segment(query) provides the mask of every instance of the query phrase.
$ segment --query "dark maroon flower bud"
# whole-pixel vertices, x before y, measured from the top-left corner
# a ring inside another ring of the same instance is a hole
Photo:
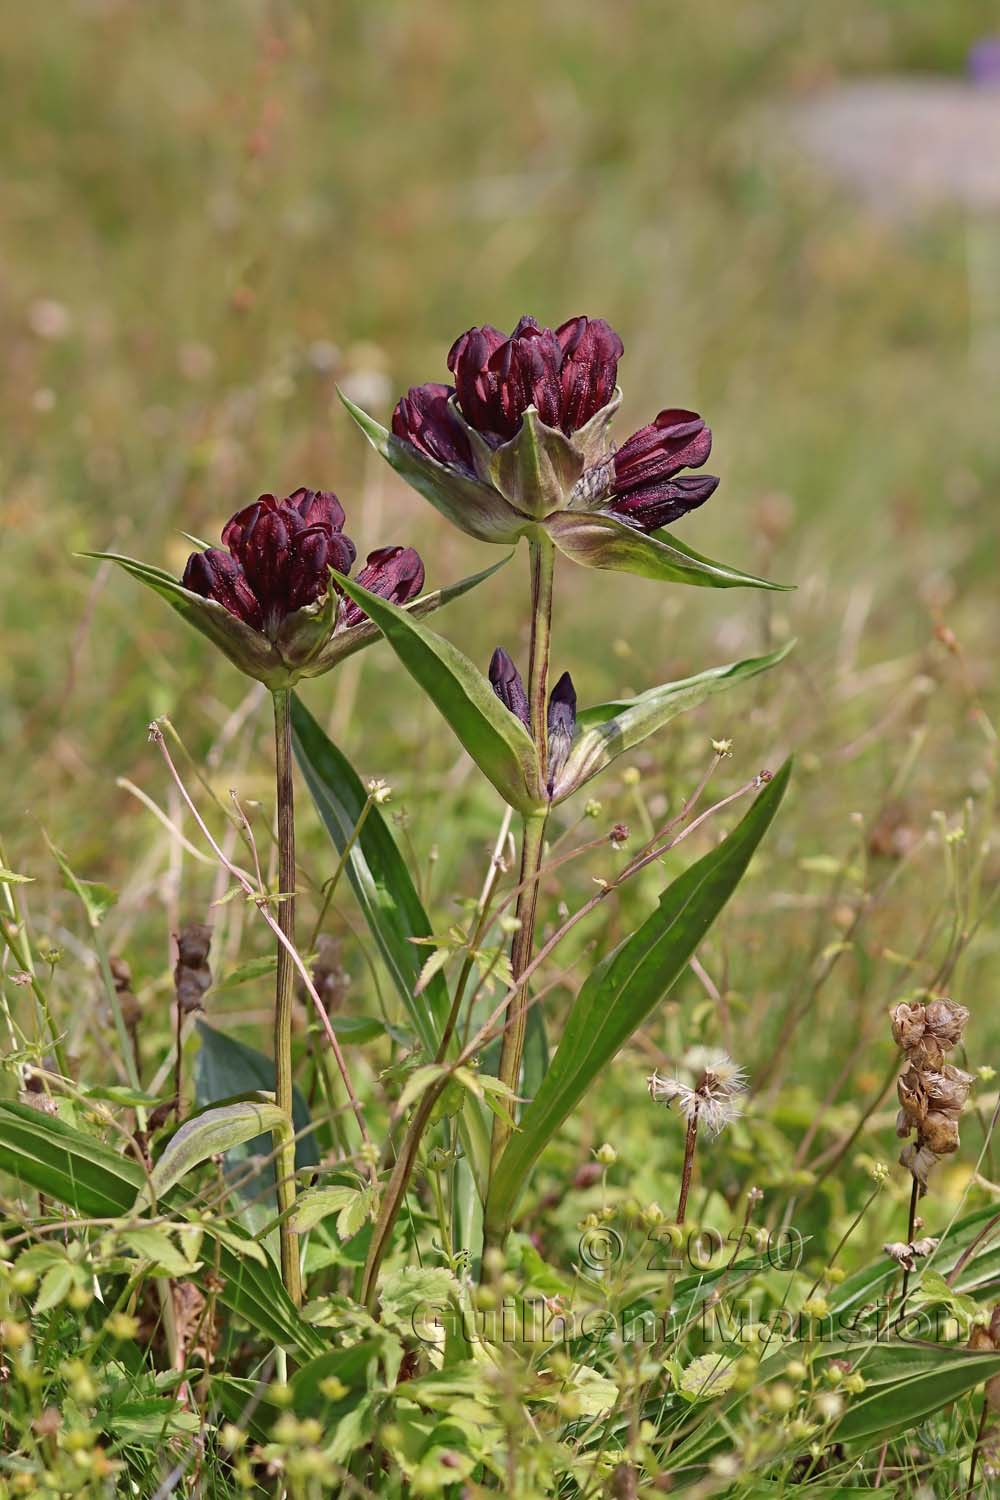
[[[569,673],[565,671],[557,682],[550,695],[547,713],[547,758],[548,784],[550,793],[565,763],[571,748],[576,726],[576,692]]]
[[[470,329],[456,340],[447,357],[448,368],[454,374],[458,401],[465,420],[472,427],[486,435],[495,431],[497,422],[504,422],[498,398],[498,379],[488,368],[491,356],[507,342],[505,336],[490,324]]]
[[[654,421],[633,434],[614,454],[615,488],[620,491],[630,489],[653,480],[669,479],[685,468],[699,468],[706,462],[711,451],[712,432],[697,413],[680,409],[667,409],[659,413]]]
[[[707,461],[712,445],[712,432],[697,413],[681,409],[668,409],[660,412],[654,421],[638,431],[615,453],[613,461],[614,477],[610,509],[623,520],[643,531],[650,532],[669,524],[704,503],[714,492],[720,482],[714,475],[676,477],[683,468],[698,468]]]
[[[718,487],[719,479],[713,475],[685,476],[660,483],[651,483],[611,499],[611,510],[621,519],[647,533],[672,523],[707,501]]]
[[[335,494],[301,488],[281,501],[269,493],[231,517],[222,531],[222,539],[229,549],[229,555],[216,548],[190,556],[182,581],[191,591],[215,600],[250,625],[274,638],[286,616],[320,599],[329,589],[329,567],[348,572],[356,555],[354,544],[342,532],[344,511]]]
[[[223,529],[222,538],[241,567],[246,581],[260,605],[264,631],[273,636],[286,616],[319,600],[328,590],[330,568],[348,573],[357,553],[353,543],[339,531],[344,519],[343,509],[333,494],[300,489],[281,501],[267,494],[236,514]]]
[[[217,548],[211,548],[203,552],[195,552],[189,557],[181,580],[183,587],[205,598],[214,600],[244,622],[258,630],[262,628],[262,617],[259,604],[244,576],[241,566],[229,553]]]
[[[398,546],[389,546],[368,554],[365,568],[359,573],[356,581],[364,588],[398,605],[406,604],[420,592],[424,581],[424,566],[415,549]],[[349,627],[368,617],[354,601],[345,598],[342,602],[339,620],[340,625]]]
[[[512,659],[502,647],[497,647],[492,656],[489,668],[489,679],[496,695],[509,711],[513,713],[527,728],[530,724],[530,717],[528,700],[521,677]]]
[[[605,320],[578,317],[563,324],[555,333],[565,353],[560,375],[561,393],[560,426],[567,435],[580,428],[608,403],[615,390],[617,379],[617,364],[625,349],[620,338]]]
[[[474,461],[468,438],[456,419],[449,403],[455,392],[454,387],[437,382],[412,388],[397,404],[392,419],[392,431],[396,436],[409,442],[438,463],[474,473]]]
[[[332,492],[311,490],[301,487],[288,496],[288,503],[296,509],[307,526],[323,525],[333,532],[342,532],[346,519],[344,510],[337,496]]]
[[[624,349],[616,333],[603,320],[571,319],[555,332],[524,316],[508,339],[491,326],[470,329],[455,342],[448,356],[448,366],[455,376],[458,400],[465,421],[496,447],[517,434],[525,411],[534,406],[543,425],[562,430],[567,436],[581,427],[607,403],[615,389],[618,360]]]

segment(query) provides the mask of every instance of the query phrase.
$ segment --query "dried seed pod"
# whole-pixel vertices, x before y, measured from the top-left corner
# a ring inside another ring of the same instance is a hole
[[[969,1010],[947,997],[940,997],[923,1004],[899,1004],[890,1011],[893,1038],[905,1053],[905,1066],[896,1082],[900,1106],[895,1127],[900,1138],[915,1134],[916,1140],[908,1142],[901,1152],[900,1162],[911,1172],[921,1192],[926,1191],[930,1169],[941,1157],[956,1152],[960,1144],[959,1119],[973,1081],[973,1076],[945,1060],[945,1054],[961,1042]]]
[[[174,971],[174,980],[177,1003],[183,1015],[203,1010],[203,998],[212,981],[211,970],[208,963],[213,928],[202,924],[190,924],[175,934],[178,956]]]

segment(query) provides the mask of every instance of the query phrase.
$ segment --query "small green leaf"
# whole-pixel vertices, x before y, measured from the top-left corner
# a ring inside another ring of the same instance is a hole
[[[35,878],[23,875],[15,872],[0,865],[0,884],[19,884],[32,883]]]
[[[155,1108],[161,1101],[159,1096],[122,1085],[80,1087],[80,1092],[85,1098],[111,1103],[128,1108]]]
[[[418,622],[398,607],[346,579],[339,580],[344,590],[379,626],[402,663],[435,704],[470,755],[508,803],[525,814],[537,811],[543,806],[539,789],[539,769],[534,745],[524,725],[499,701],[485,676],[454,645]]]
[[[244,1100],[207,1110],[187,1121],[171,1138],[152,1171],[150,1185],[141,1190],[136,1201],[137,1210],[149,1202],[150,1194],[158,1200],[195,1167],[214,1155],[223,1153],[263,1133],[291,1136],[292,1123],[274,1102]]]
[[[397,1107],[401,1113],[406,1110],[436,1081],[449,1071],[445,1065],[432,1063],[417,1068],[409,1076],[399,1098]]]
[[[65,855],[45,835],[48,848],[53,855],[60,869],[66,887],[78,897],[85,910],[90,927],[95,931],[107,913],[117,900],[117,894],[108,887],[99,883],[81,879],[75,875]]]
[[[647,535],[609,515],[566,510],[548,517],[544,525],[557,548],[566,556],[584,566],[632,573],[658,581],[722,588],[744,586],[775,590],[787,588],[701,556],[665,531]]]
[[[529,521],[495,490],[472,476],[438,463],[407,442],[400,440],[339,392],[342,403],[373,446],[398,474],[453,524],[466,533],[483,541],[502,544],[516,541]]]
[[[307,1233],[328,1216],[341,1211],[354,1203],[358,1195],[358,1189],[347,1185],[333,1185],[308,1190],[300,1195],[290,1222],[296,1233]]]
[[[583,711],[578,717],[579,733],[553,790],[553,801],[559,801],[591,779],[618,756],[639,744],[679,714],[698,705],[711,696],[780,664],[796,643],[790,643],[764,656],[710,669],[687,679],[653,688],[633,699],[603,704]]]
[[[121,1237],[122,1241],[140,1257],[148,1261],[164,1275],[170,1277],[183,1277],[192,1273],[192,1265],[163,1230],[153,1227],[145,1227],[126,1231]]]
[[[235,969],[214,984],[212,988],[214,993],[223,993],[252,981],[274,973],[277,961],[276,955],[272,954],[251,960]]]
[[[561,1040],[548,1071],[497,1166],[487,1206],[487,1228],[496,1231],[508,1226],[519,1193],[540,1153],[597,1076],[676,981],[741,878],[757,845],[770,825],[788,783],[792,763],[787,762],[764,788],[736,828],[718,845],[689,868],[662,893],[658,907],[639,928],[597,966],[583,984],[564,1027]]]
[[[43,1275],[38,1294],[33,1309],[35,1315],[52,1310],[62,1302],[75,1282],[74,1267],[64,1258],[60,1263],[51,1266]]]
[[[200,1020],[197,1024],[199,1047],[195,1069],[195,1094],[197,1105],[203,1107],[257,1091],[273,1093],[276,1087],[274,1062],[257,1049]],[[298,1170],[318,1165],[319,1154],[308,1103],[296,1084],[293,1088],[293,1120],[296,1136],[296,1166]],[[244,1143],[229,1160],[234,1160],[249,1156],[268,1156],[272,1148],[270,1137],[263,1135]],[[255,1181],[247,1184],[244,1190],[248,1198],[259,1195],[264,1178],[259,1174]],[[268,1163],[265,1180],[273,1182],[275,1169]]]

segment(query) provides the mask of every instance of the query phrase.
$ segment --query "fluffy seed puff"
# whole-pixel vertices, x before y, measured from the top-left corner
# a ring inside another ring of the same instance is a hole
[[[695,1122],[712,1136],[717,1136],[742,1114],[742,1099],[748,1091],[747,1074],[723,1051],[698,1046],[691,1048],[685,1053],[677,1074],[662,1076],[656,1072],[648,1079],[647,1084],[651,1097],[668,1105],[676,1104],[679,1112],[689,1125]]]

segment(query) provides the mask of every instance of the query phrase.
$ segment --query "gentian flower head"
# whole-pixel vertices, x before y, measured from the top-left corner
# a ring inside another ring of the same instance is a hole
[[[585,566],[634,573],[651,579],[717,587],[782,587],[701,556],[660,530],[706,502],[719,485],[716,477],[683,471],[700,469],[711,452],[712,434],[700,415],[682,407],[667,407],[615,449],[610,429],[622,398],[616,381],[624,344],[604,319],[576,316],[552,329],[523,316],[509,336],[490,324],[471,327],[454,342],[446,359],[454,384],[435,382],[413,387],[396,405],[389,432],[342,396],[352,416],[388,463],[452,523],[479,540],[503,544],[546,536],[562,555]]]
[[[287,616],[314,603],[329,591],[329,568],[348,574],[357,554],[354,544],[342,531],[346,516],[335,494],[301,488],[280,501],[268,493],[234,515],[223,528],[222,539],[229,552],[214,547],[190,555],[181,581],[185,588],[220,603],[249,625],[275,640]]]
[[[702,557],[659,531],[708,501],[720,482],[716,477],[682,471],[700,469],[711,452],[712,432],[697,412],[669,406],[615,449],[610,427],[622,400],[616,381],[624,344],[606,320],[577,315],[552,330],[525,315],[509,336],[490,324],[471,327],[454,342],[446,358],[454,384],[433,382],[411,388],[395,407],[389,432],[342,396],[344,403],[374,446],[398,473],[461,530],[481,540],[504,544],[546,535],[561,554],[585,566],[630,572],[654,579],[715,586],[781,587]]]
[[[344,510],[334,493],[301,488],[281,500],[268,493],[230,518],[221,532],[225,549],[215,547],[190,554],[181,581],[181,588],[224,609],[247,629],[233,641],[253,648],[228,652],[250,675],[261,676],[261,661],[273,662],[273,674],[318,675],[347,652],[338,647],[341,637],[364,624],[377,634],[362,610],[331,587],[331,571],[348,575],[357,555],[355,545],[343,532]],[[367,589],[402,605],[413,599],[421,589],[425,570],[414,549],[394,546],[372,552],[358,579]]]

